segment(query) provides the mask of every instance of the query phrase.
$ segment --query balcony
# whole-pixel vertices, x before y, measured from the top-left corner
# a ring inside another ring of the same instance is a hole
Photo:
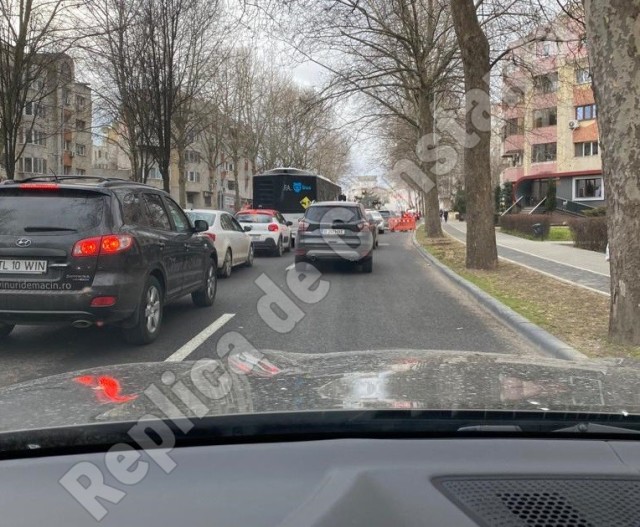
[[[503,145],[505,154],[524,150],[524,134],[519,134],[517,135],[510,135],[505,138]]]
[[[64,151],[63,156],[63,166],[72,166],[73,153],[68,151]]]
[[[517,167],[510,167],[505,169],[502,174],[503,181],[507,181],[514,182],[520,180],[524,175],[524,167],[521,166]]]

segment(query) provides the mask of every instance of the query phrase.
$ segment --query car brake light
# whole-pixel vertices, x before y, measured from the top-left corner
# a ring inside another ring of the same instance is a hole
[[[53,183],[23,183],[19,185],[19,189],[26,190],[58,190],[60,185]]]
[[[362,220],[357,223],[356,224],[356,229],[359,231],[368,231],[368,224],[366,221]]]
[[[298,224],[298,230],[299,232],[303,232],[307,230],[309,227],[309,223],[303,220],[300,220]]]
[[[100,255],[117,254],[130,248],[133,244],[133,237],[129,235],[106,235],[106,236],[90,238],[78,241],[74,246],[71,254],[76,257],[91,257]]]
[[[207,237],[213,242],[217,241],[216,240],[216,234],[214,233],[206,232],[202,234]]]
[[[268,225],[268,230],[271,232],[277,232],[279,229],[278,225],[274,223],[272,223]]]
[[[91,307],[111,307],[115,305],[118,297],[108,296],[103,297],[95,297],[91,302]]]

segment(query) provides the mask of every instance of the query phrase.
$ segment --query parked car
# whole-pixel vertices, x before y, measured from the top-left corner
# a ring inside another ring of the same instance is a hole
[[[370,209],[366,209],[367,214],[371,214],[377,225],[377,232],[382,235],[385,231],[385,229],[388,230],[388,224],[378,210]]]
[[[290,252],[292,245],[292,239],[291,230],[292,222],[285,219],[278,211],[267,209],[248,209],[240,211],[236,214],[236,218],[242,227],[251,227],[250,236],[254,247],[256,251],[261,250],[268,251],[280,257],[285,252]]]
[[[378,212],[382,217],[384,221],[383,222],[383,232],[388,231],[389,229],[389,219],[394,216],[393,215],[391,211],[387,210],[379,210]]]
[[[163,308],[168,303],[190,293],[196,306],[208,307],[213,304],[216,292],[217,253],[211,241],[197,234],[208,229],[207,223],[198,219],[193,226],[182,210],[166,193],[149,186],[128,181],[85,177],[45,176],[0,183],[0,336],[7,336],[15,325],[69,323],[76,327],[111,324],[120,326],[127,341],[137,344],[151,343],[158,336],[163,318]]]
[[[365,211],[367,219],[370,225],[370,227],[373,237],[373,247],[374,249],[378,247],[378,243],[379,225],[378,220],[374,217],[372,213],[368,211]]]
[[[374,240],[371,226],[367,218],[365,210],[362,204],[339,201],[314,203],[308,207],[298,227],[298,238],[296,242],[295,257],[296,266],[315,261],[348,261],[362,266],[362,270],[366,273],[371,273],[373,269],[373,258]]]
[[[248,233],[253,228],[249,226],[242,227],[236,219],[229,213],[225,211],[202,209],[193,209],[185,211],[192,223],[198,220],[206,221],[210,228],[201,234],[211,239],[216,249],[218,255],[220,255],[218,263],[218,272],[221,277],[227,278],[231,275],[233,267],[241,265],[252,267],[254,259],[254,250],[251,238]]]

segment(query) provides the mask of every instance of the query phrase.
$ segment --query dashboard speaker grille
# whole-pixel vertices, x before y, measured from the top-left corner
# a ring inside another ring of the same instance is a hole
[[[445,495],[459,506],[481,526],[502,527],[640,527],[640,479],[598,478],[539,478],[487,478],[439,478],[433,482]]]

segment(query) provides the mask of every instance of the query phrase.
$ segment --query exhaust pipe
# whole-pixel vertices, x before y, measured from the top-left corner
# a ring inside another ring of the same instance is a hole
[[[77,328],[84,329],[89,327],[93,325],[93,323],[89,321],[85,320],[77,320],[72,323],[72,327]]]

